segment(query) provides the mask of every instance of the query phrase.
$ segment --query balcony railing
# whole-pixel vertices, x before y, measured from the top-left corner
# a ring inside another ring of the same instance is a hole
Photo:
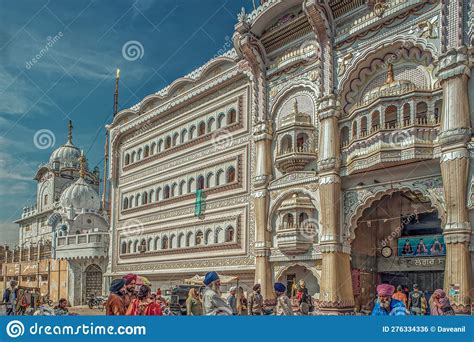
[[[315,149],[309,146],[295,146],[297,147],[292,147],[283,149],[279,149],[277,153],[277,156],[282,156],[290,154],[304,153],[309,154],[316,154]]]
[[[57,258],[66,258],[95,257],[106,256],[109,237],[109,232],[91,232],[91,233],[71,235],[58,237],[57,240],[56,254]]]

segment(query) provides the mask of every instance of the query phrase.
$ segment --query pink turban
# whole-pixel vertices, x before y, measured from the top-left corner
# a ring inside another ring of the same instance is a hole
[[[441,289],[438,289],[434,291],[434,294],[438,295],[441,299],[442,298],[446,297],[446,293]]]
[[[133,281],[137,282],[137,275],[133,274],[128,274],[123,277],[124,281],[125,279],[126,285],[128,285]]]
[[[380,296],[392,296],[395,290],[395,287],[389,284],[381,284],[377,286],[377,294]]]

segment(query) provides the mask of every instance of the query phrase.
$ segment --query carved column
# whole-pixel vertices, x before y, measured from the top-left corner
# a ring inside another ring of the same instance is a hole
[[[338,120],[340,114],[338,104],[334,95],[330,95],[321,99],[319,106],[320,129],[319,156],[318,164],[321,213],[320,232],[320,243],[322,255],[322,266],[320,300],[319,305],[323,313],[336,314],[353,311],[354,302],[350,264],[350,249],[343,245],[341,222],[341,214],[342,200],[340,171],[340,154]]]
[[[271,147],[272,139],[271,122],[259,122],[254,129],[254,138],[256,150],[256,158],[254,188],[254,200],[255,222],[256,236],[255,249],[256,263],[255,282],[261,284],[263,298],[273,298],[272,273],[271,265],[269,260],[271,243],[271,231],[267,230],[268,222],[269,195],[267,189],[267,185],[271,175]]]
[[[440,57],[439,77],[443,90],[443,105],[441,119],[441,131],[439,138],[442,153],[440,163],[443,182],[446,206],[446,217],[444,231],[446,246],[446,259],[444,285],[447,294],[452,286],[459,287],[459,295],[451,296],[450,299],[456,311],[462,313],[470,312],[472,275],[471,274],[471,262],[469,248],[471,233],[467,207],[467,190],[469,170],[469,155],[466,144],[470,140],[471,128],[468,93],[468,81],[470,70],[467,64],[468,60],[467,50],[464,46],[458,49],[452,49]]]

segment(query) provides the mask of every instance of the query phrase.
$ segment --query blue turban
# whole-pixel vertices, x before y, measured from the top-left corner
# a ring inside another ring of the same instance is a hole
[[[118,279],[114,279],[111,284],[110,287],[110,291],[114,293],[116,293],[124,287],[126,282],[124,279],[120,278]]]
[[[204,280],[205,281],[203,281],[206,286],[215,281],[219,279],[219,277],[217,273],[213,271],[211,272],[206,273]]]
[[[284,284],[280,283],[275,283],[274,286],[274,290],[277,292],[282,292],[282,293],[286,291],[286,286]]]

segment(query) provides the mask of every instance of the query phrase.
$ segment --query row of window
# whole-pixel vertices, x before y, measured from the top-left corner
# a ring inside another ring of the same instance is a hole
[[[294,149],[293,144],[294,139],[290,134],[286,134],[281,138],[278,153],[278,155],[283,155],[288,153],[299,152],[311,152],[311,147],[309,138],[307,134],[301,132],[296,135],[296,149]]]
[[[415,110],[414,123],[413,121],[411,107],[409,103],[406,103],[400,108],[394,105],[390,105],[384,110],[383,125],[381,126],[380,110],[374,110],[370,116],[366,115],[362,116],[352,122],[352,131],[350,135],[349,131],[349,127],[345,126],[341,128],[341,145],[343,146],[347,145],[350,141],[366,136],[369,132],[369,124],[370,126],[370,132],[376,131],[380,129],[392,129],[413,124],[427,124],[429,119],[428,112],[428,106],[426,102],[417,102]],[[437,100],[435,104],[433,113],[431,119],[438,123],[441,112],[441,100]],[[399,109],[401,110],[399,114]]]
[[[122,210],[124,210],[171,198],[177,196],[193,193],[197,190],[202,190],[234,182],[236,178],[236,171],[234,166],[229,166],[225,172],[223,169],[219,169],[216,173],[210,172],[205,177],[202,175],[198,176],[196,180],[192,177],[187,180],[182,180],[178,183],[174,183],[171,185],[165,185],[163,188],[159,187],[158,188],[133,194],[123,198]]]
[[[217,118],[211,117],[206,122],[202,121],[197,126],[193,124],[188,128],[184,128],[179,132],[177,131],[168,135],[164,138],[160,138],[157,142],[154,141],[131,152],[126,153],[124,157],[124,165],[126,166],[132,164],[155,154],[179,145],[216,130],[235,123],[237,119],[237,114],[236,110],[232,108],[226,114],[222,112],[223,113],[218,114]]]
[[[125,241],[121,242],[121,254],[143,253],[149,251],[156,251],[180,248],[191,247],[233,242],[235,238],[235,229],[230,225],[223,230],[220,226],[214,230],[210,228],[204,231],[198,230],[195,235],[192,231],[187,233],[182,232],[177,235],[175,234],[159,236]]]

